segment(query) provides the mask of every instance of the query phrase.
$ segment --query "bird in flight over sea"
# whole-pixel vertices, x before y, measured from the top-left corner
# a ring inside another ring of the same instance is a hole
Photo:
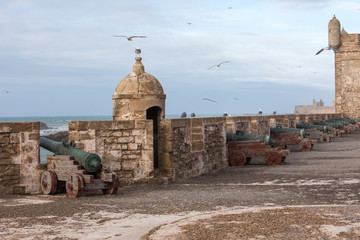
[[[327,50],[333,50],[337,52],[342,53],[342,52],[337,49],[333,47],[328,46],[330,47],[325,47],[319,50],[316,54],[317,55],[321,53],[322,51]]]
[[[11,93],[10,92],[6,90],[2,91],[7,94]]]
[[[222,64],[230,62],[231,61],[225,61],[223,62],[222,62],[218,64],[216,64],[214,65],[209,68],[208,69],[208,70],[212,68],[218,66],[216,67],[220,67]]]
[[[113,35],[113,37],[123,37],[127,39],[128,41],[132,41],[133,38],[146,38],[146,36],[131,36],[117,35]]]
[[[216,101],[208,98],[203,98],[201,99],[209,102],[213,102],[216,103]]]

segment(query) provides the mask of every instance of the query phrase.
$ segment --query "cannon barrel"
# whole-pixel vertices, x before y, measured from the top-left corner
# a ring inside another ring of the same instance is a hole
[[[242,141],[252,141],[256,140],[266,144],[267,145],[272,145],[276,143],[276,141],[271,139],[272,138],[268,135],[249,134],[248,134],[243,131],[236,131],[236,133],[227,133],[226,135],[227,141],[235,141],[233,142]]]
[[[343,124],[341,125],[346,125],[353,124],[353,123],[344,119],[338,119],[334,120],[326,120],[326,122],[334,123]]]
[[[341,128],[341,124],[340,123],[332,122],[315,121],[314,121],[313,124],[316,125],[323,125],[338,129]]]
[[[316,129],[325,133],[326,133],[330,131],[329,127],[328,127],[325,125],[318,125],[302,124],[296,124],[296,128],[311,129]]]
[[[270,133],[278,134],[281,133],[294,133],[300,136],[301,137],[305,138],[306,134],[306,133],[305,129],[293,128],[288,128],[277,127],[273,128],[270,128]]]
[[[100,157],[96,154],[89,153],[79,149],[73,147],[76,146],[71,142],[70,144],[63,142],[58,142],[42,137],[40,137],[40,146],[58,155],[64,155],[73,156],[76,161],[83,167],[84,167],[86,171],[90,172],[94,172],[98,171],[101,167],[101,161]]]

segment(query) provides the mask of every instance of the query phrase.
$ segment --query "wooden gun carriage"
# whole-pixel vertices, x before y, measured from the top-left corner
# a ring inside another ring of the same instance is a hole
[[[96,154],[89,153],[75,148],[75,144],[73,142],[67,143],[61,143],[50,140],[40,136],[40,146],[56,154],[52,155],[47,155],[47,169],[41,176],[41,188],[43,193],[48,195],[56,193],[58,188],[65,188],[68,196],[74,198],[82,195],[85,190],[101,190],[105,194],[116,194],[118,187],[118,178],[116,173],[103,169],[100,157]]]
[[[227,142],[228,146],[229,162],[231,166],[239,166],[247,164],[250,162],[252,157],[264,157],[266,165],[278,165],[284,161],[289,154],[291,150],[286,150],[276,147],[271,146],[276,143],[271,139],[269,135],[265,135],[247,134],[243,131],[236,131],[236,134],[231,133],[227,133]]]

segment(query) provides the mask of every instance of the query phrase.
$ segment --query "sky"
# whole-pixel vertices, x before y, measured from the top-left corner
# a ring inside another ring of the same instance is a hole
[[[72,1],[54,0],[0,0],[0,117],[41,116],[112,116],[112,96],[118,83],[131,72],[135,59],[135,47],[140,47],[142,60],[146,71],[156,77],[162,85],[166,96],[166,115],[179,115],[183,112],[201,114],[221,114],[225,112],[231,115],[256,114],[261,108],[265,114],[278,113],[293,113],[296,105],[311,105],[313,99],[325,101],[325,105],[331,105],[335,97],[334,54],[331,50],[315,55],[317,51],[328,45],[328,22],[335,15],[348,33],[360,33],[360,0],[207,0],[144,0],[131,1],[123,0],[76,0]],[[129,41],[112,35],[147,36]],[[218,67],[208,68],[225,61],[230,61]],[[202,99],[207,98],[217,101],[211,102]]]

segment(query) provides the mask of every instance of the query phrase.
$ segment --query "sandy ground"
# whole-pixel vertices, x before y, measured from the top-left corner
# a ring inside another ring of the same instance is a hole
[[[229,167],[219,172],[190,179],[181,179],[169,184],[128,186],[122,187],[116,195],[105,196],[98,192],[88,192],[78,199],[69,199],[63,192],[50,196],[0,196],[0,239],[140,239],[215,239],[360,239],[360,192],[359,188],[360,178],[360,131],[333,139],[331,143],[317,144],[311,152],[299,152],[294,148],[284,164],[272,167],[266,166],[262,158],[253,159],[250,165],[241,167]]]

